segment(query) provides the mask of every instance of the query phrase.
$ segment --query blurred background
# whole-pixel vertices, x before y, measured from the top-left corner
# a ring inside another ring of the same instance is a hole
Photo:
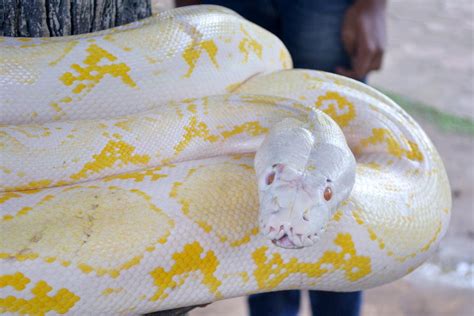
[[[387,94],[410,113],[422,126],[435,144],[445,163],[452,188],[453,208],[450,228],[435,256],[429,261],[409,275],[396,282],[364,292],[362,315],[474,315],[474,192],[474,82],[474,0],[388,0],[388,42],[382,70],[370,75],[368,83]],[[204,308],[197,308],[190,312],[190,316],[204,316],[223,315],[234,316],[247,315],[246,298],[235,298],[214,303]],[[152,0],[154,11],[172,8],[175,2],[170,0]],[[304,295],[301,316],[310,315],[308,299]]]

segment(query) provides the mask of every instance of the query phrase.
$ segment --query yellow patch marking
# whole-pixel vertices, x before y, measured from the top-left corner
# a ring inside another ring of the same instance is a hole
[[[333,221],[339,222],[343,215],[343,212],[339,210],[337,210],[334,214],[332,218]]]
[[[230,273],[228,273],[223,275],[223,277],[227,279],[227,278],[236,277],[240,277],[244,283],[248,283],[250,279],[248,273],[245,271],[242,272]]]
[[[244,102],[251,104],[255,104],[260,105],[265,104],[269,105],[278,106],[279,101],[284,102],[288,100],[288,99],[283,98],[274,96],[270,96],[252,95],[242,95],[241,98]],[[306,108],[305,106],[305,110],[309,110]]]
[[[33,209],[30,207],[22,207],[15,215],[15,216],[19,216],[24,215]],[[4,221],[10,220],[14,218],[14,216],[10,215],[4,215],[3,218]]]
[[[372,169],[379,170],[381,170],[383,166],[378,163],[374,162],[369,162],[371,163],[362,164]]]
[[[4,167],[0,166],[0,171],[1,171],[7,174],[11,174],[12,172],[12,170]]]
[[[250,242],[252,236],[256,236],[258,234],[259,230],[259,228],[258,227],[254,227],[249,233],[239,240],[234,241],[230,243],[230,246],[233,247],[237,247],[245,244],[249,242]]]
[[[217,69],[219,66],[216,59],[218,48],[216,44],[215,44],[213,40],[202,41],[197,43],[193,42],[185,49],[182,55],[189,67],[187,72],[183,77],[189,78],[192,74],[201,55],[203,51],[206,52],[211,61]]]
[[[132,131],[131,125],[133,122],[133,120],[123,120],[125,121],[120,121],[114,124],[114,126],[118,127],[124,130],[129,132]]]
[[[134,257],[128,261],[127,261],[116,268],[111,269],[103,268],[94,268],[94,267],[87,264],[82,263],[77,266],[82,272],[87,274],[93,272],[95,272],[97,276],[102,277],[100,276],[108,275],[113,278],[117,278],[120,274],[121,271],[130,269],[132,267],[138,265],[141,261],[143,257],[143,255],[139,255],[139,256]],[[148,251],[149,248],[144,249]]]
[[[22,197],[22,194],[15,192],[3,192],[1,193],[0,194],[0,204],[2,204],[11,199],[16,198]]]
[[[291,68],[292,64],[291,58],[286,50],[282,48],[280,51],[279,55],[279,59],[281,63],[283,69],[287,69]]]
[[[374,98],[383,103],[387,103],[387,99],[369,87],[358,82],[353,80],[346,79],[345,77],[329,73],[324,73],[324,76],[328,79],[332,80],[335,84],[344,87],[348,87],[357,91],[361,92],[370,96]]]
[[[48,127],[44,127],[40,125],[26,125],[24,126],[19,125],[15,126],[10,126],[8,127],[24,135],[29,138],[40,138],[47,137],[51,135],[51,131]]]
[[[428,241],[426,245],[422,247],[420,251],[423,252],[424,252],[428,251],[432,244],[437,240],[439,235],[441,231],[442,225],[441,221],[440,221],[438,226],[432,238]]]
[[[57,102],[54,102],[50,103],[50,106],[57,112],[61,112],[62,110],[62,109],[59,104],[55,103]]]
[[[187,110],[192,113],[195,114],[197,114],[197,109],[196,104],[192,103],[191,105],[190,103],[187,107]]]
[[[235,82],[237,83],[230,84],[227,86],[226,86],[225,90],[230,93],[234,92],[237,88],[241,86],[243,84],[240,82]]]
[[[258,121],[250,121],[252,122],[247,122],[240,125],[236,125],[232,130],[222,132],[222,136],[226,139],[236,135],[241,134],[245,132],[250,135],[252,136],[256,136],[268,133],[268,128],[264,127],[262,127]]]
[[[49,63],[50,66],[55,66],[70,53],[73,49],[79,42],[80,41],[69,41],[71,42],[66,42],[64,46],[64,50],[62,54],[59,55],[59,57]]]
[[[67,103],[69,103],[73,101],[71,97],[64,97],[64,98],[60,100],[60,102]]]
[[[354,105],[345,98],[336,92],[329,91],[323,96],[318,97],[316,103],[316,107],[324,112],[337,122],[340,127],[344,127],[348,125],[355,117],[356,113]],[[338,111],[344,111],[344,113],[338,113]]]
[[[202,284],[208,287],[209,291],[218,297],[222,296],[217,289],[222,283],[214,275],[215,272],[219,264],[219,262],[213,251],[207,251],[205,254],[203,247],[197,242],[185,245],[182,252],[175,252],[172,256],[172,258],[175,262],[171,268],[167,271],[161,267],[157,268],[150,272],[150,274],[154,280],[154,283],[158,288],[154,295],[150,299],[150,301],[154,301],[168,297],[167,289],[173,289],[182,286],[185,281],[189,276],[190,273],[200,271],[202,275]],[[181,278],[176,277],[181,275]]]
[[[249,281],[249,277],[247,272],[243,271],[245,272],[240,272],[240,276],[241,276],[245,284],[246,283]]]
[[[2,252],[0,258],[21,261],[35,259],[39,257],[46,262],[55,260],[65,266],[72,263],[84,273],[95,273],[99,276],[107,275],[111,277],[118,277],[121,271],[128,269],[139,264],[145,252],[159,244],[165,244],[175,222],[151,202],[152,198],[140,190],[127,190],[116,187],[105,188],[74,186],[59,192],[53,197],[34,206],[33,210],[22,216],[17,216],[6,222],[0,222],[0,238],[2,245]],[[123,237],[126,236],[128,247],[123,247]]]
[[[316,76],[313,76],[307,73],[303,73],[303,77],[307,84],[305,87],[308,90],[313,90],[318,89],[326,82],[323,79]]]
[[[317,169],[315,165],[307,165],[306,170],[309,171],[313,171]]]
[[[184,127],[185,133],[182,138],[182,139],[174,148],[177,154],[183,151],[194,138],[201,138],[207,141],[212,143],[218,141],[219,137],[215,135],[211,135],[208,126],[203,122],[198,121],[197,117],[193,116],[190,120],[189,124]]]
[[[72,92],[77,94],[82,92],[85,89],[90,90],[98,84],[106,74],[121,79],[124,84],[130,87],[136,87],[136,83],[128,76],[130,69],[125,63],[117,63],[103,64],[107,61],[112,62],[117,61],[117,57],[95,44],[91,44],[86,50],[88,54],[86,58],[83,61],[84,66],[77,64],[70,65],[71,67],[78,75],[74,75],[70,72],[65,72],[59,79],[67,86],[71,86],[77,82],[72,91]]]
[[[119,293],[123,291],[123,288],[108,288],[104,289],[101,293],[102,295],[107,296],[113,294]]]
[[[12,197],[20,197],[18,196],[12,196],[19,193],[18,192],[12,192],[13,191],[21,191],[22,194],[30,194],[38,192],[38,189],[48,187],[52,185],[53,181],[52,180],[45,179],[43,180],[39,180],[30,182],[24,185],[13,187],[8,187],[4,189],[7,193],[11,192],[10,196],[8,199]],[[2,201],[2,197],[0,197],[0,201]]]
[[[372,128],[372,136],[361,140],[359,148],[356,148],[356,152],[361,152],[362,148],[381,143],[385,143],[387,146],[387,151],[392,155],[398,158],[405,156],[408,160],[423,161],[423,156],[416,143],[410,141],[406,141],[409,149],[404,149],[401,144],[397,141],[390,130],[382,128]]]
[[[245,29],[242,24],[240,28],[244,36],[242,40],[241,40],[239,44],[239,48],[240,52],[244,55],[244,59],[243,61],[244,63],[248,62],[249,54],[251,52],[253,52],[260,60],[262,57],[262,46],[258,41],[251,37],[249,33],[245,30]]]
[[[183,213],[207,233],[215,234],[221,242],[226,242],[232,247],[237,247],[249,242],[252,236],[258,235],[258,197],[254,170],[247,165],[243,166],[236,162],[199,167],[190,171],[184,181],[175,183],[170,193],[170,197],[175,199],[181,204]]]
[[[24,290],[27,284],[30,283],[30,279],[29,279],[19,272],[15,272],[17,273],[6,275],[1,275],[0,278],[0,288],[3,288],[8,286],[12,287],[16,290],[19,291]]]
[[[271,257],[267,257],[267,252],[269,248],[265,246],[257,249],[252,255],[253,260],[257,266],[254,272],[255,278],[260,289],[270,290],[275,288],[289,276],[294,273],[299,273],[304,274],[310,278],[319,278],[329,273],[335,272],[337,270],[344,270],[346,279],[352,282],[354,282],[368,275],[371,271],[371,261],[369,257],[363,256],[357,256],[355,247],[350,234],[339,233],[335,238],[334,243],[343,249],[339,252],[333,251],[325,251],[316,263],[312,263],[300,262],[294,257],[285,262],[279,253],[273,253]]]
[[[102,180],[105,182],[112,181],[117,179],[124,180],[134,180],[134,182],[141,182],[145,180],[147,177],[147,180],[152,181],[156,181],[162,178],[165,178],[169,176],[166,174],[159,173],[160,170],[161,172],[162,166],[158,167],[152,168],[141,171],[125,173],[107,177]]]
[[[398,261],[402,263],[406,261],[407,259],[416,257],[417,253],[425,252],[428,251],[432,244],[437,240],[439,235],[441,231],[442,225],[441,221],[440,221],[434,233],[432,238],[422,247],[418,250],[407,254],[402,256],[401,255],[397,255],[391,250],[387,249],[387,255],[393,257]],[[377,234],[374,228],[366,227],[369,235],[370,240],[377,242],[380,249],[382,250],[386,248],[386,242],[379,236]],[[367,225],[362,217],[362,212],[355,210],[352,213],[354,220],[360,225]],[[416,238],[411,238],[409,237],[412,242],[416,241]],[[410,220],[406,216],[404,219],[405,221]],[[398,235],[399,233],[395,231],[393,234]],[[385,235],[390,232],[385,231]],[[396,241],[400,242],[399,237]]]
[[[105,169],[114,167],[117,162],[121,163],[120,166],[131,164],[144,166],[149,162],[150,158],[148,155],[143,155],[133,154],[135,147],[123,141],[110,140],[98,155],[93,155],[93,161],[86,163],[81,171],[75,174],[71,175],[71,179],[78,180],[86,178],[91,174],[95,174],[100,172]]]
[[[49,312],[55,312],[61,314],[67,313],[81,298],[67,289],[63,288],[59,289],[53,297],[47,294],[54,289],[46,282],[41,280],[31,289],[32,298],[30,299],[19,298],[10,295],[5,298],[0,298],[0,312],[5,313],[14,313],[36,315],[44,315]],[[18,287],[18,285],[6,284],[12,286],[17,290],[23,290],[25,285],[31,281],[26,278],[20,273],[15,273],[12,278],[26,283]],[[8,275],[6,276],[2,276],[2,278],[9,277]]]

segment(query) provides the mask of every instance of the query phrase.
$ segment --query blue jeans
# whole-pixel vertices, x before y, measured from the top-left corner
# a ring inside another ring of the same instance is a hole
[[[295,68],[317,69],[332,72],[339,66],[350,68],[350,58],[344,50],[341,40],[341,26],[345,12],[354,0],[206,0],[201,3],[221,5],[227,7],[235,11],[247,19],[261,26],[278,36],[287,47],[292,57]],[[359,315],[362,296],[360,292],[341,293],[318,291],[310,291],[310,300],[313,314],[325,316],[355,316]],[[294,290],[251,295],[249,299],[250,316],[284,316],[297,315],[300,303],[300,291]]]
[[[362,292],[349,292],[343,293],[319,291],[309,291],[310,304],[313,315],[328,316],[355,316],[359,315],[362,298]],[[293,316],[298,314],[300,303],[300,291],[296,290],[291,290],[287,291],[274,292],[251,295],[248,300],[249,306],[249,311],[251,316]]]

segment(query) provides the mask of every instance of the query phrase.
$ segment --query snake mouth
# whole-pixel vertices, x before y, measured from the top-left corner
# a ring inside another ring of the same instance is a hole
[[[298,248],[302,248],[301,246],[297,246],[288,236],[289,235],[285,234],[283,236],[278,239],[273,239],[272,242],[274,244],[277,246],[284,248],[293,249]]]

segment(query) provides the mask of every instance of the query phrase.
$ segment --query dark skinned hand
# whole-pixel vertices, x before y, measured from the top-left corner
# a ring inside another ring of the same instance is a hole
[[[347,69],[342,67],[337,67],[336,72],[342,75],[356,79],[363,79],[371,70],[377,70],[381,68],[386,38],[385,14],[386,0],[357,0],[346,12],[342,27],[342,41],[345,49],[349,55],[351,60],[351,69]]]

